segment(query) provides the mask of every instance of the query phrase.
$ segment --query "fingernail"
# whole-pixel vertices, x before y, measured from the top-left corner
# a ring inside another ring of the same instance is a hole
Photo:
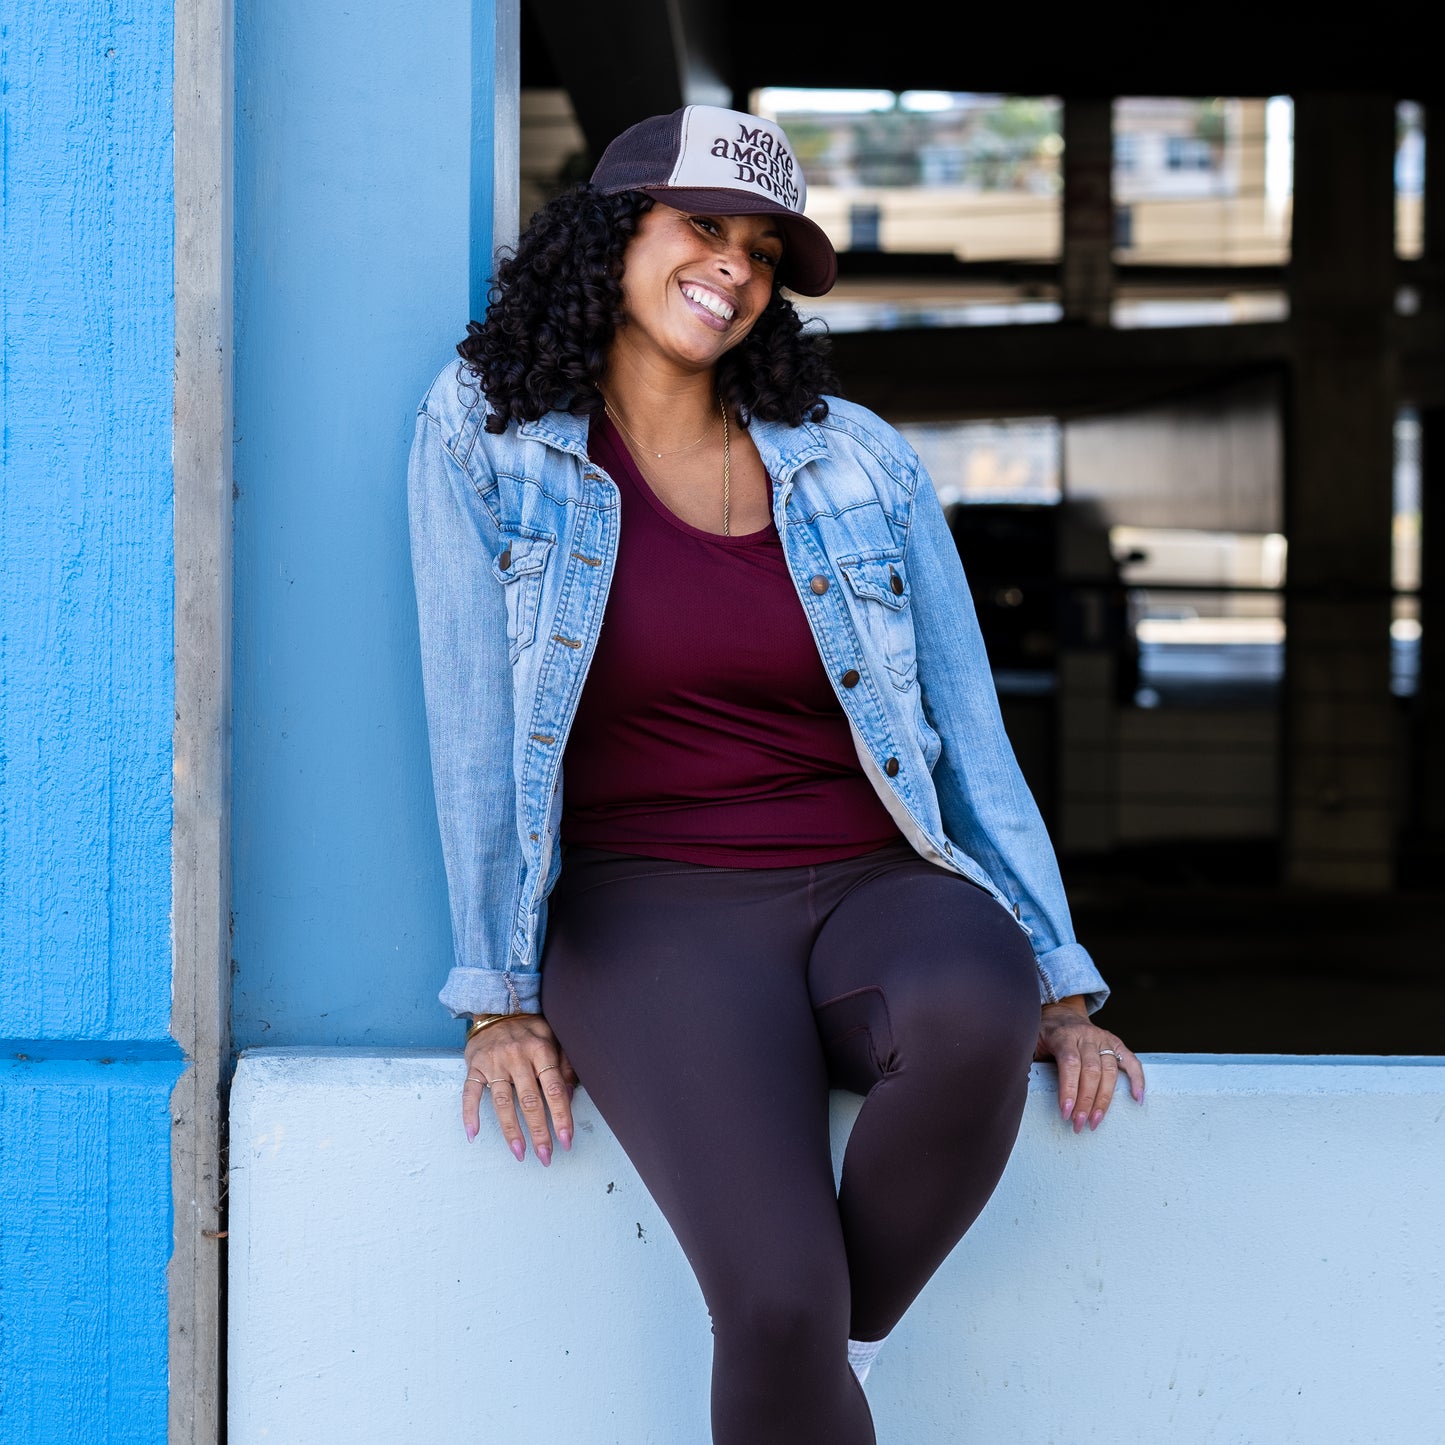
[[[466,1136],[469,1142],[473,1142],[479,1132],[477,1127],[468,1124],[465,1127]]]
[[[559,1128],[558,1133],[558,1137],[564,1149],[570,1151],[572,1144],[572,1134],[570,1130],[563,1128]]]
[[[1090,1119],[1090,1129],[1096,1129],[1102,1120],[1104,1115],[1102,1110],[1095,1110]]]
[[[525,1145],[521,1139],[512,1139],[511,1144],[512,1152],[519,1162],[525,1158]]]
[[[575,1091],[575,1087],[569,1083],[566,1085],[567,1093],[569,1100],[574,1096]]]
[[[1070,1115],[1075,1101],[1071,1098],[1064,1101],[1061,1110],[1062,1115],[1066,1118]]]
[[[1082,1131],[1086,1120],[1086,1115],[1080,1114],[1073,1120],[1073,1129],[1076,1134]]]
[[[550,1145],[535,1145],[537,1155],[544,1167],[549,1166],[552,1158],[552,1150]]]

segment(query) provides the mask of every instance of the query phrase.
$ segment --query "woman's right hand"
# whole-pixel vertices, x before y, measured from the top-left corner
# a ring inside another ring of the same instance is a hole
[[[480,1105],[484,1089],[489,1089],[503,1134],[519,1162],[525,1159],[527,1135],[544,1167],[550,1165],[552,1154],[548,1109],[564,1149],[571,1149],[574,1128],[569,1102],[579,1078],[541,1013],[526,1013],[488,1026],[469,1039],[464,1051],[467,1073],[462,1096],[463,1124],[469,1140],[474,1140],[480,1127]]]

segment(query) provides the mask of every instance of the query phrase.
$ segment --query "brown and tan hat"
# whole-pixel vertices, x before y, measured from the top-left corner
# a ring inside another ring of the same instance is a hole
[[[676,209],[730,215],[761,214],[778,215],[785,239],[785,249],[778,282],[803,295],[819,296],[831,289],[837,276],[837,256],[824,230],[803,214],[807,191],[801,169],[782,130],[775,123],[754,115],[707,105],[687,105],[672,113],[648,118],[623,131],[607,146],[590,180],[603,195],[637,189]]]

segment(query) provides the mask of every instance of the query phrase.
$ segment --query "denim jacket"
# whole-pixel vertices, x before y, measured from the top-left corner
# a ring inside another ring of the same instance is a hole
[[[483,430],[486,407],[475,378],[459,359],[442,368],[418,407],[408,471],[409,518],[431,762],[454,939],[454,964],[439,997],[453,1015],[540,1009],[540,963],[549,895],[560,873],[564,750],[598,638],[618,549],[619,488],[587,454],[588,418],[557,411],[494,435]],[[1092,1013],[1109,990],[1074,933],[1053,847],[1003,727],[992,676],[961,561],[932,484],[915,452],[895,430],[861,406],[830,396],[825,420],[796,427],[754,420],[749,431],[772,481],[773,516],[796,592],[851,730],[860,763],[903,834],[923,858],[974,881],[1007,910],[1031,941],[1042,1003],[1082,993]]]

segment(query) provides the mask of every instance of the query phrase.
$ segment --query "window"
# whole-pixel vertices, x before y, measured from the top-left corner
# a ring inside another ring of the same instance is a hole
[[[1288,259],[1290,178],[1292,167],[1292,106],[1287,97],[1121,97],[1113,109],[1114,148],[1113,181],[1115,205],[1129,214],[1129,224],[1116,235],[1116,257],[1122,262],[1207,265],[1275,265]]]
[[[1420,258],[1423,252],[1423,201],[1426,159],[1423,109],[1417,102],[1403,101],[1397,105],[1395,169],[1395,246],[1397,255],[1402,259],[1411,260]]]
[[[779,123],[792,143],[808,184],[808,211],[840,249],[849,250],[854,232],[849,218],[859,205],[878,208],[878,249],[894,252],[947,254],[964,259],[1054,260],[1059,255],[1062,134],[1060,102],[1055,98],[957,92],[865,90],[833,91],[769,88],[754,93],[751,109]]]

